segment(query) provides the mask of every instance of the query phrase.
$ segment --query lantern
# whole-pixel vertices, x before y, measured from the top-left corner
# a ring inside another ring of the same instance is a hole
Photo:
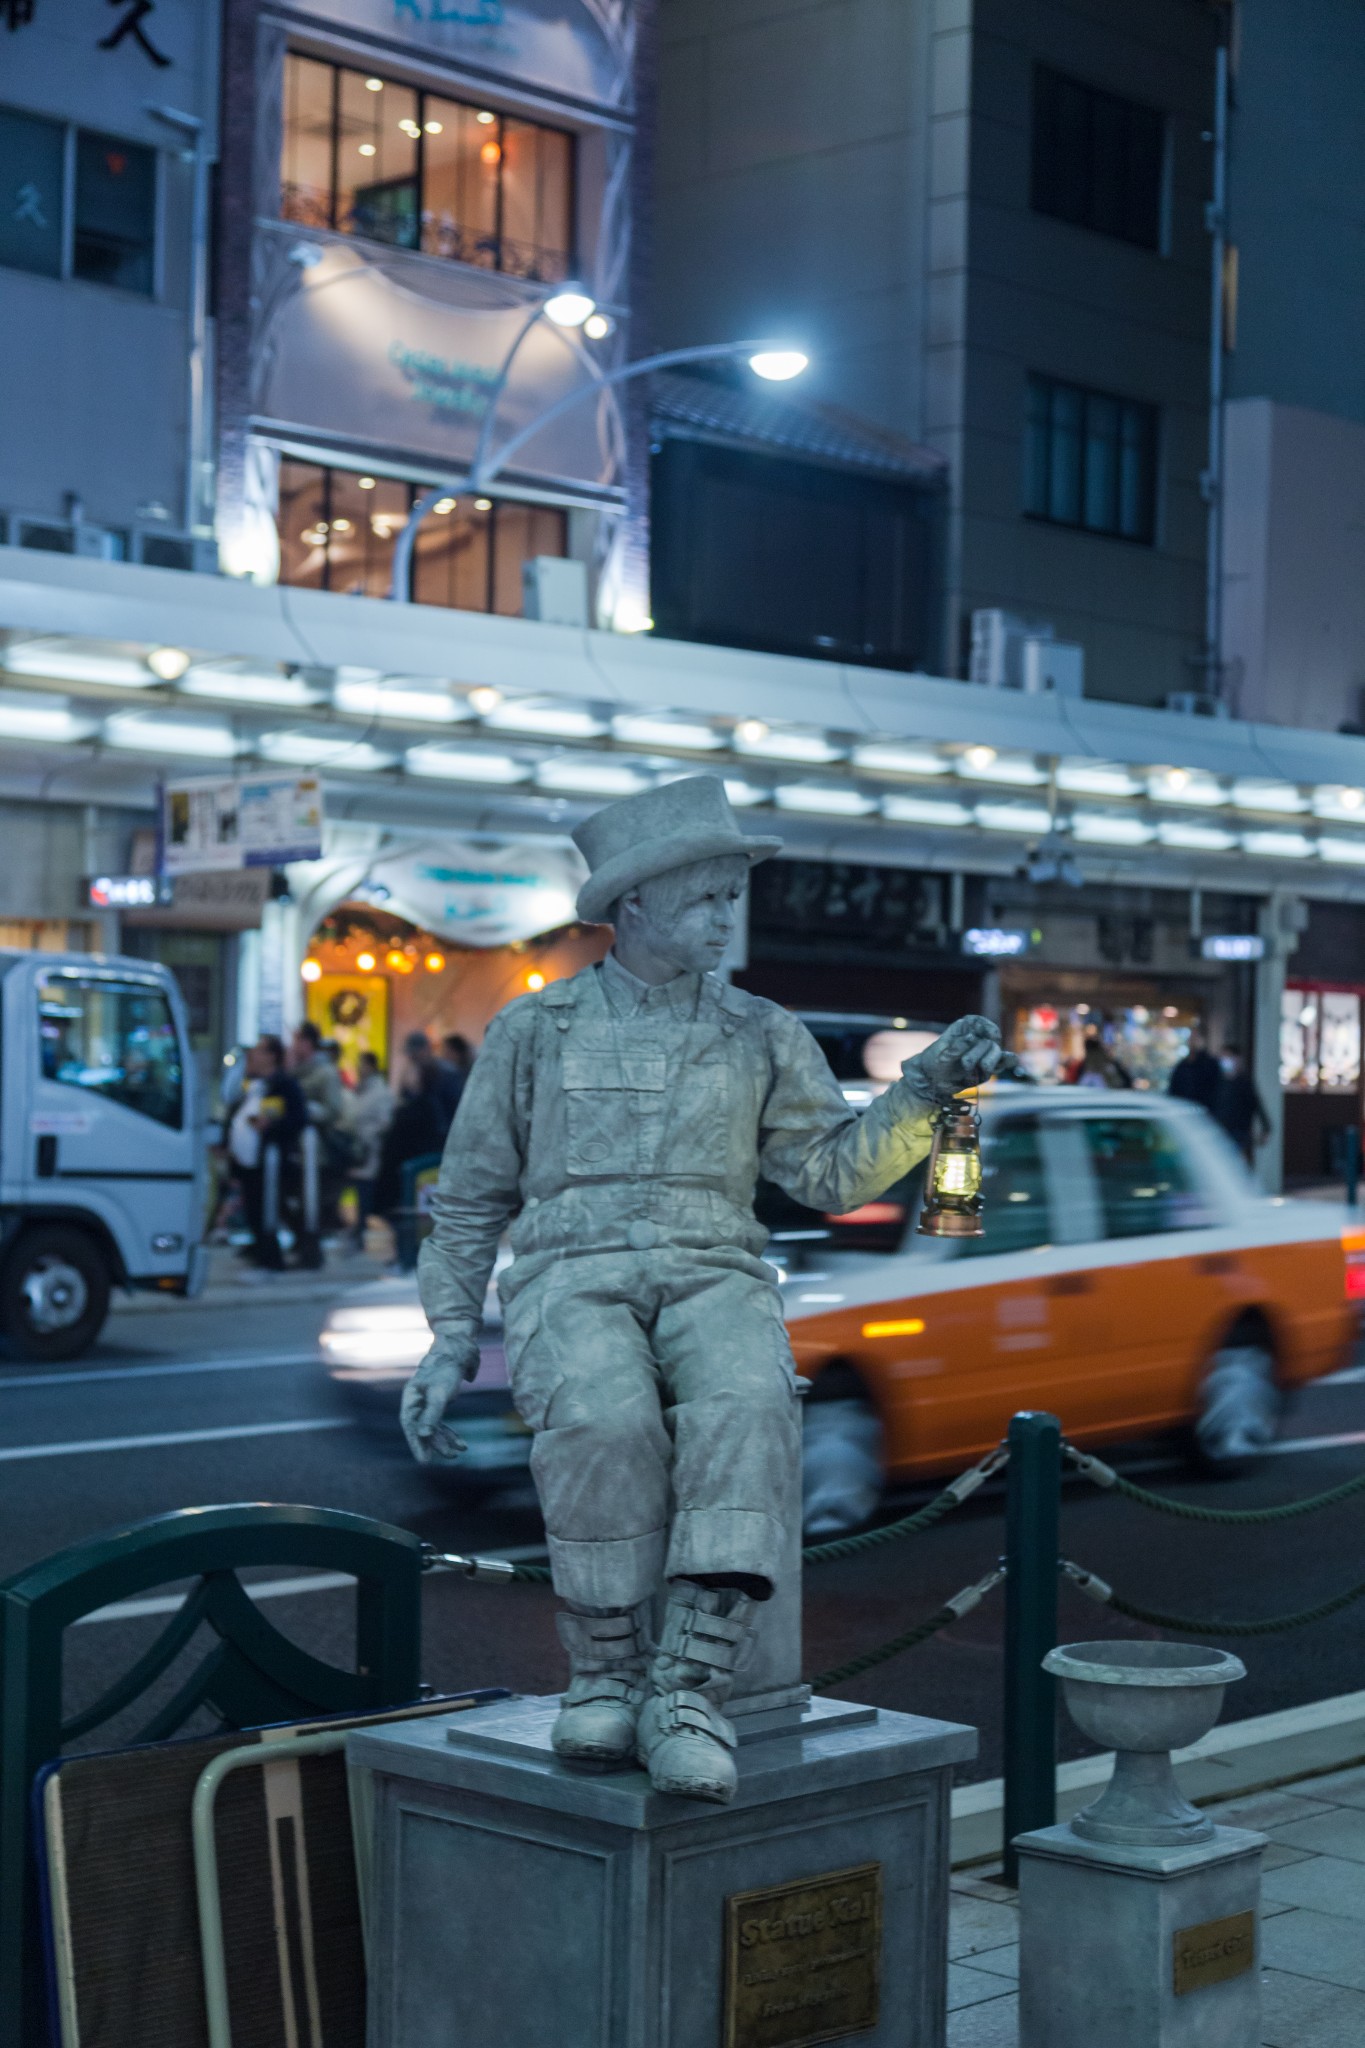
[[[925,1197],[917,1226],[920,1233],[936,1237],[973,1237],[983,1235],[981,1186],[980,1117],[972,1104],[956,1099],[940,1110],[935,1120],[934,1133],[927,1174]]]

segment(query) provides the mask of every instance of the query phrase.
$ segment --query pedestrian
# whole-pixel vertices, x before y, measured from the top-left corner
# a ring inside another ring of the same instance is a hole
[[[375,1195],[380,1169],[383,1138],[394,1116],[394,1098],[374,1053],[367,1050],[359,1054],[357,1085],[349,1106],[349,1123],[359,1154],[354,1173],[357,1209],[353,1241],[355,1250],[363,1249],[366,1223],[370,1214],[375,1212]]]
[[[248,1055],[249,1087],[241,1111],[259,1140],[254,1148],[247,1145],[244,1129],[238,1137],[238,1118],[234,1118],[235,1157],[239,1158],[245,1212],[253,1236],[248,1258],[267,1271],[283,1270],[285,1262],[278,1232],[287,1181],[295,1170],[298,1140],[309,1118],[298,1082],[287,1069],[284,1042],[274,1034],[263,1035]],[[276,1192],[275,1202],[269,1202],[272,1181]],[[252,1093],[250,1082],[259,1083],[259,1093]]]
[[[308,1120],[317,1134],[318,1151],[317,1222],[320,1229],[331,1230],[336,1228],[338,1199],[355,1157],[355,1147],[348,1127],[346,1094],[338,1067],[327,1052],[319,1026],[306,1019],[295,1028],[291,1044],[291,1068],[303,1096]]]
[[[1224,1047],[1220,1060],[1220,1084],[1213,1107],[1213,1114],[1241,1152],[1248,1165],[1254,1164],[1255,1148],[1269,1135],[1271,1126],[1254,1081],[1247,1069],[1242,1051],[1238,1046],[1230,1044]]]
[[[413,1160],[441,1155],[458,1101],[461,1087],[455,1076],[436,1057],[425,1031],[411,1031],[404,1040],[404,1066],[393,1117],[383,1137],[379,1175],[374,1197],[377,1212],[391,1220],[404,1203],[403,1167]]]
[[[448,1033],[442,1038],[440,1064],[456,1081],[455,1103],[457,1107],[473,1062],[473,1053],[468,1040],[458,1033]]]
[[[1131,1079],[1119,1062],[1105,1049],[1097,1033],[1087,1035],[1082,1056],[1073,1074],[1073,1085],[1094,1089],[1121,1089],[1131,1087]]]
[[[1209,1048],[1203,1030],[1196,1025],[1190,1031],[1187,1051],[1169,1076],[1168,1091],[1173,1098],[1194,1102],[1209,1112],[1213,1113],[1223,1078],[1223,1073],[1219,1061]]]

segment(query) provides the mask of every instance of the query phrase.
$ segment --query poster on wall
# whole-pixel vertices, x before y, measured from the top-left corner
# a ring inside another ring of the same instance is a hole
[[[290,861],[320,858],[322,847],[323,797],[321,781],[313,774],[287,774],[242,778],[197,778],[163,786],[161,813],[161,873],[168,875],[282,865]]]
[[[390,1026],[389,1017],[390,989],[386,977],[327,973],[307,986],[306,1005],[308,1018],[315,1023],[325,1039],[335,1039],[341,1048],[339,1064],[344,1075],[353,1082],[356,1078],[361,1052],[373,1053],[382,1073],[388,1071]]]

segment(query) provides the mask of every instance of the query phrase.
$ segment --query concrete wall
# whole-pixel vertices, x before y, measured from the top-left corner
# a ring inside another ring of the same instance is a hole
[[[975,606],[1000,605],[1053,619],[1060,634],[1085,645],[1089,693],[1150,704],[1200,684],[1205,513],[1197,491],[1206,431],[1208,247],[1203,225],[1213,45],[1212,12],[1175,0],[1126,11],[1097,0],[662,0],[656,333],[662,345],[763,331],[791,332],[815,358],[801,390],[941,449],[954,476],[944,672],[962,672],[965,617]],[[1029,206],[1030,73],[1037,59],[1171,114],[1170,240],[1160,255],[1031,213]],[[1160,519],[1155,547],[1051,528],[1022,518],[1022,438],[1026,377],[1031,369],[1149,402],[1161,408]]]
[[[1334,729],[1345,720],[1358,725],[1365,716],[1365,424],[1260,398],[1230,402],[1226,415],[1226,508],[1224,539],[1224,651],[1236,715],[1267,722]]]
[[[1284,404],[1365,422],[1365,213],[1360,198],[1365,189],[1365,25],[1358,0],[1316,0],[1308,8],[1287,0],[1241,0],[1234,70],[1236,103],[1230,141],[1230,234],[1239,251],[1237,346],[1228,363],[1228,387],[1232,397],[1268,397]]]
[[[187,314],[192,175],[175,132],[148,114],[149,100],[213,121],[216,92],[216,9],[195,0],[161,0],[142,28],[168,64],[157,66],[130,34],[109,51],[98,46],[119,24],[106,7],[39,6],[25,25],[4,34],[0,102],[158,149],[160,221],[157,289],[152,298],[88,282],[0,270],[4,315],[4,375],[0,379],[0,509],[62,518],[66,492],[82,498],[87,520],[122,528],[163,524],[138,512],[157,502],[170,514],[167,529],[183,530],[188,328]]]

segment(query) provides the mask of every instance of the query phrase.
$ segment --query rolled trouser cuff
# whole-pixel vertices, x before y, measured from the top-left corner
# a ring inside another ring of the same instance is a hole
[[[758,1510],[723,1508],[681,1509],[676,1512],[669,1541],[666,1574],[670,1580],[716,1574],[741,1574],[761,1578],[775,1586],[782,1572],[786,1554],[787,1534],[777,1516]]]
[[[631,1609],[653,1596],[663,1571],[666,1531],[660,1529],[627,1538],[574,1541],[548,1534],[547,1543],[554,1588],[561,1598],[582,1606]]]

